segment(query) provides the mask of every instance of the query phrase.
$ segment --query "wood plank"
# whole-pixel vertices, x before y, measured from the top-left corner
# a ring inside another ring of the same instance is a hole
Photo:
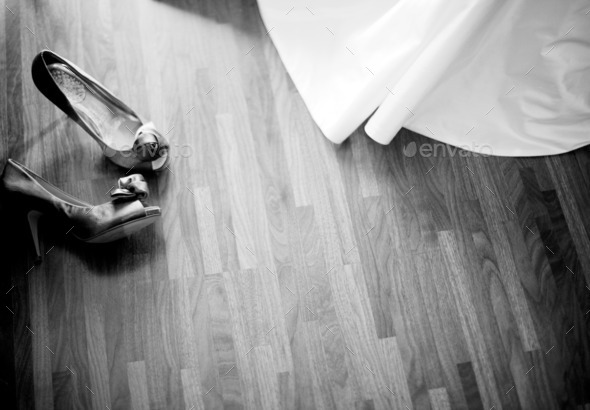
[[[242,408],[242,396],[240,382],[238,373],[235,347],[231,327],[231,316],[227,299],[227,294],[221,275],[214,275],[207,278],[206,282],[207,290],[207,297],[210,314],[210,320],[213,343],[215,348],[216,356],[215,360],[217,364],[220,381],[221,394],[223,399],[223,406],[228,408],[237,409]],[[195,353],[199,352],[196,345]]]
[[[184,398],[184,402],[185,408],[190,409],[194,408],[195,409],[202,410],[206,408],[203,402],[203,393],[201,389],[201,383],[200,381],[201,377],[197,369],[191,368],[193,369],[182,369],[181,372],[182,387]]]
[[[254,363],[256,375],[258,379],[259,392],[261,400],[261,409],[276,409],[279,405],[279,395],[277,375],[273,353],[271,346],[256,346],[252,353],[252,360]]]
[[[445,388],[439,388],[435,389],[430,389],[429,391],[430,403],[433,410],[450,410],[451,406],[449,400],[448,394]]]
[[[440,232],[439,241],[447,269],[449,273],[453,291],[460,315],[462,329],[466,339],[480,395],[484,407],[489,408],[501,402],[496,383],[491,370],[492,369],[482,332],[479,326],[473,302],[464,284],[466,274],[461,260],[458,254],[456,240],[452,232]]]
[[[210,274],[219,273],[223,270],[219,252],[219,248],[215,226],[215,216],[212,210],[213,207],[210,192],[208,188],[199,188],[195,190],[197,219],[199,230],[200,242],[202,249],[204,274]]]
[[[145,362],[141,361],[142,362],[131,362],[127,364],[128,370],[128,381],[131,394],[131,408],[134,410],[150,410],[147,384],[146,367]]]

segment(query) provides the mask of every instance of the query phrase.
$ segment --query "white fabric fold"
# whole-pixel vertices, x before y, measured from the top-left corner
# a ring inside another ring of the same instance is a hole
[[[562,2],[545,0],[479,1],[455,0],[448,2],[437,0],[369,0],[361,2],[350,0],[318,0],[311,2],[280,0],[258,0],[261,14],[280,56],[314,119],[327,138],[339,144],[370,116],[365,129],[370,137],[383,144],[388,144],[401,128],[405,127],[437,140],[473,151],[497,155],[524,156],[556,154],[590,144],[590,2],[579,0]]]

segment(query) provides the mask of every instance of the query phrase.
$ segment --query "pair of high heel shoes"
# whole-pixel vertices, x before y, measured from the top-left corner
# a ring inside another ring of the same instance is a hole
[[[146,123],[130,108],[90,76],[67,60],[48,50],[44,50],[35,57],[32,66],[32,77],[37,88],[54,104],[85,130],[101,147],[105,156],[120,167],[140,171],[160,171],[169,164],[169,146],[167,141],[154,127],[152,123]],[[111,191],[112,201],[98,205],[93,205],[80,200],[59,189],[23,165],[9,158],[1,176],[0,184],[6,200],[28,211],[27,216],[35,248],[37,263],[41,261],[42,254],[39,243],[38,224],[40,216],[46,214],[58,219],[65,225],[71,227],[66,233],[71,233],[75,238],[88,243],[102,243],[111,242],[129,235],[155,222],[161,215],[160,207],[144,205],[149,192],[146,181],[141,174],[133,174],[119,179],[117,188]]]

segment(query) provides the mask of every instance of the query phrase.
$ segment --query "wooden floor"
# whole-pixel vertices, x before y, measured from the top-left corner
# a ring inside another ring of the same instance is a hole
[[[83,246],[66,235],[67,227],[43,224],[44,263],[33,268],[33,247],[22,217],[2,212],[2,271],[0,399],[6,408],[75,409],[316,409],[517,409],[588,408],[590,404],[590,239],[590,151],[586,149],[557,157],[529,159],[486,158],[440,146],[436,156],[411,155],[414,148],[434,141],[404,130],[386,147],[374,143],[360,131],[339,147],[331,144],[318,131],[289,78],[261,22],[254,0],[99,0],[0,0],[0,166],[12,156],[74,195],[98,203],[108,201],[107,192],[125,171],[105,161],[96,143],[37,92],[30,75],[30,64],[37,51],[47,47],[79,64],[138,111],[153,120],[170,139],[175,156],[169,170],[148,179],[152,190],[151,203],[163,207],[161,222],[124,241],[104,246]]]

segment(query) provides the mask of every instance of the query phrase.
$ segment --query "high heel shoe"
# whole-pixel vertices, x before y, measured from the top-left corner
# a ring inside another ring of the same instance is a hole
[[[160,171],[169,163],[169,145],[165,137],[157,131],[151,122],[146,123],[129,107],[85,72],[64,58],[48,50],[43,50],[34,59],[32,65],[32,75],[35,85],[48,99],[77,123],[99,143],[105,156],[119,166],[140,171]]]
[[[29,210],[27,216],[32,235],[38,262],[42,261],[38,233],[39,219],[43,214],[55,217],[71,227],[67,233],[71,232],[76,239],[89,243],[102,243],[111,242],[129,235],[155,222],[162,215],[158,206],[145,206],[142,202],[148,195],[147,183],[139,173],[119,179],[118,188],[111,191],[112,201],[98,205],[93,205],[82,201],[64,192],[16,161],[9,159],[4,169],[0,182],[0,186],[5,194],[5,200],[17,204],[20,208]]]

